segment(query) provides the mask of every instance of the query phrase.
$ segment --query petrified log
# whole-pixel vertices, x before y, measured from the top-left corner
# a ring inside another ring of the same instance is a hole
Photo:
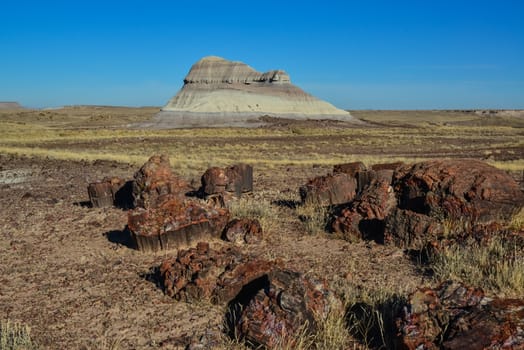
[[[332,175],[320,176],[309,180],[307,184],[301,186],[299,190],[301,199],[303,204],[309,202],[324,206],[335,205],[349,202],[353,200],[356,194],[357,183],[354,177],[345,173],[337,173]]]
[[[488,226],[505,222],[524,205],[524,195],[514,180],[503,171],[477,160],[435,160],[398,167],[393,178],[393,184],[398,200],[398,208],[385,220],[385,242],[390,242],[400,247],[419,249],[429,241],[438,239],[445,235],[452,239],[458,235],[465,237],[479,230],[480,225]]]
[[[258,286],[258,290],[251,290],[252,296],[238,295],[238,300],[243,299],[243,307],[233,309],[240,314],[234,321],[236,333],[248,343],[257,346],[261,346],[265,348],[274,348],[286,346],[294,346],[297,339],[301,334],[311,334],[317,330],[317,323],[319,319],[325,319],[332,308],[337,305],[336,300],[324,281],[318,281],[307,278],[302,274],[288,269],[273,269]],[[234,301],[230,304],[230,308],[236,305]]]
[[[361,162],[353,162],[349,163],[346,163],[334,165],[333,169],[333,173],[345,173],[349,175],[354,177],[358,172],[366,170],[366,166]]]
[[[385,170],[395,170],[401,166],[404,165],[404,162],[393,162],[391,163],[383,163],[373,164],[371,167],[371,169],[376,171]]]
[[[123,208],[129,208],[131,204],[129,198],[130,193],[125,193],[129,191],[130,182],[118,177],[108,177],[99,182],[88,184],[88,193],[92,207],[110,207],[114,205]]]
[[[264,260],[252,259],[235,248],[224,248],[218,251],[210,248],[208,243],[198,242],[197,247],[179,251],[176,258],[167,259],[160,265],[160,273],[165,293],[170,297],[188,302],[202,300],[206,300],[216,303],[227,302],[231,300],[241,291],[244,286],[268,273],[273,268],[274,263]]]
[[[387,180],[373,180],[358,197],[345,207],[339,208],[339,212],[335,217],[332,223],[332,230],[351,240],[357,240],[362,238],[382,240],[384,228],[384,220],[396,206],[396,199],[392,188]]]
[[[144,251],[157,251],[163,249],[176,249],[189,246],[198,241],[213,238],[219,238],[229,218],[229,211],[225,209],[207,206],[195,201],[181,200],[177,197],[173,197],[154,207],[148,209],[138,208],[128,213],[128,227],[138,249]]]
[[[524,195],[513,178],[503,171],[480,161],[468,159],[460,160],[437,160],[422,162],[409,166],[402,166],[395,171],[393,185],[398,195],[400,208],[431,216],[440,219],[457,219],[478,222],[486,222],[507,220],[524,205]]]
[[[235,219],[228,223],[225,229],[224,228],[223,238],[228,241],[237,244],[241,245],[246,243],[249,244],[259,243],[262,239],[263,234],[262,229],[260,222],[256,219],[250,219],[245,218],[241,219]]]
[[[334,212],[331,224],[334,231],[341,233],[349,239],[362,238],[373,238],[405,248],[421,249],[429,242],[443,238],[463,238],[480,232],[483,227],[490,228],[487,232],[496,232],[489,227],[502,224],[524,205],[524,194],[513,179],[503,171],[476,160],[434,160],[408,165],[395,163],[374,165],[370,170],[355,171],[357,187],[354,199]]]
[[[173,195],[182,197],[191,189],[188,183],[174,174],[170,166],[169,158],[165,155],[154,155],[134,174],[133,193],[134,207],[148,208],[157,206],[164,201],[167,195]]]
[[[253,170],[252,166],[245,164],[237,164],[230,167],[223,168],[215,167],[209,168],[202,176],[201,181],[202,185],[201,189],[204,195],[207,196],[215,194],[223,194],[226,192],[233,193],[238,197],[240,197],[242,193],[253,191]]]
[[[226,191],[235,193],[239,198],[242,193],[251,192],[253,191],[253,167],[249,165],[245,164],[236,164],[226,169],[226,174],[230,182],[226,186]]]
[[[420,349],[445,349],[449,350],[470,349],[524,349],[524,299],[486,299],[481,289],[469,287],[448,281],[434,289],[426,288],[420,289],[411,295],[409,301],[396,321],[399,339],[399,348],[411,350]]]

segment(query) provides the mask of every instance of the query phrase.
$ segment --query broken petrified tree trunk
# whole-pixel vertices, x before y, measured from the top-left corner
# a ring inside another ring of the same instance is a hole
[[[486,299],[482,290],[465,286],[459,283],[445,282],[435,289],[425,288],[418,290],[410,296],[409,304],[404,307],[402,315],[397,319],[396,324],[398,332],[399,348],[408,350],[425,349],[445,349],[449,350],[472,349],[524,349],[524,299]]]
[[[230,304],[230,312],[233,316],[233,323],[236,329],[236,334],[242,338],[249,344],[266,348],[274,348],[290,346],[294,347],[300,335],[312,335],[318,328],[318,321],[326,318],[331,311],[341,305],[328,288],[325,281],[317,281],[306,277],[302,274],[288,269],[276,268],[262,278],[259,284],[250,289],[245,289]]]
[[[88,193],[92,207],[110,207],[114,205],[121,208],[127,208],[131,207],[132,203],[130,203],[130,182],[118,177],[111,177],[113,178],[106,177],[101,182],[91,183],[88,187]]]
[[[187,182],[173,173],[170,165],[169,158],[165,155],[154,155],[135,173],[132,192],[135,207],[148,208],[154,207],[159,205],[169,197],[177,196],[182,198],[192,189]]]
[[[228,223],[224,230],[223,238],[228,241],[239,245],[246,244],[252,244],[261,242],[263,234],[262,229],[260,222],[256,219],[250,219],[244,218],[242,219],[235,219]]]
[[[253,170],[252,166],[245,164],[237,164],[230,167],[223,168],[215,167],[209,168],[202,176],[201,181],[202,185],[201,190],[205,196],[220,194],[230,193],[234,194],[238,197],[240,197],[242,193],[252,192],[253,188]]]
[[[236,248],[224,248],[220,250],[211,249],[207,242],[198,242],[197,247],[179,251],[176,258],[168,258],[160,265],[160,274],[165,293],[169,296],[179,300],[190,302],[203,300],[218,303],[231,301],[241,290],[244,286],[265,275],[274,267],[275,263],[264,260],[253,259]]]
[[[363,191],[357,198],[344,208],[340,208],[332,222],[332,227],[333,231],[339,233],[348,240],[371,239],[382,241],[384,226],[384,220],[397,205],[395,195],[389,181],[385,180],[373,180]]]
[[[229,218],[229,210],[204,205],[199,202],[172,198],[153,208],[145,209],[140,207],[128,213],[128,227],[138,249],[142,251],[156,251],[164,249],[177,249],[189,246],[199,241],[214,238],[219,238]]]
[[[335,205],[350,202],[355,197],[357,184],[354,177],[345,173],[336,173],[332,175],[320,176],[312,179],[305,185],[300,187],[299,191],[302,203],[313,203],[325,206]]]
[[[302,333],[309,335],[316,331],[318,320],[325,319],[332,310],[341,310],[341,304],[327,286],[326,281],[318,281],[307,277],[302,274],[283,267],[281,261],[270,261],[253,258],[240,252],[238,248],[233,247],[216,250],[211,249],[208,243],[198,242],[197,247],[179,251],[177,257],[166,259],[160,266],[159,273],[166,294],[178,300],[191,301],[207,300],[216,303],[228,302],[228,311],[226,315],[226,321],[229,333],[238,335],[249,343],[270,348],[286,344],[291,345]]]

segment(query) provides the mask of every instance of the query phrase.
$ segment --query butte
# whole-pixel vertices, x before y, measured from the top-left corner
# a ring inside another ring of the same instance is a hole
[[[291,83],[289,75],[284,70],[274,70],[262,73],[241,62],[231,61],[215,56],[210,56],[203,58],[194,64],[185,78],[183,87],[153,118],[150,122],[144,123],[140,127],[165,128],[217,127],[255,127],[263,124],[266,117],[300,120],[334,120],[359,123],[358,119],[353,118],[349,112],[338,108],[307,93]]]

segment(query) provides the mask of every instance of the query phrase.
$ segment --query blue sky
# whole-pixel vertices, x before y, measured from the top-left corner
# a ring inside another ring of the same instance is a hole
[[[0,101],[17,101],[28,107],[46,107],[77,104],[94,104],[138,106],[149,105],[161,106],[178,91],[191,65],[203,56],[212,55],[245,62],[257,70],[284,69],[289,73],[293,82],[305,90],[342,108],[353,109],[443,109],[466,108],[524,108],[524,0],[435,1],[326,1],[154,1],[45,1],[1,0],[0,5]]]

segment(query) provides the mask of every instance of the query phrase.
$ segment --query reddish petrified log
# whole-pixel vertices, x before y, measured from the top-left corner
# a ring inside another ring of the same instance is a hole
[[[384,240],[402,247],[419,249],[429,241],[440,239],[445,235],[452,239],[458,235],[465,237],[479,231],[480,224],[488,227],[506,221],[524,205],[524,195],[512,178],[503,171],[477,160],[435,160],[399,167],[394,173],[393,184],[399,203],[398,208],[389,215],[385,222]]]
[[[128,185],[127,181],[121,178],[117,177],[106,177],[102,181],[89,184],[88,189],[88,193],[91,203],[93,207],[109,207],[116,205],[120,207],[124,207],[128,203],[122,203],[126,200],[121,195],[119,198],[119,193]]]
[[[276,348],[280,346],[296,346],[296,341],[301,334],[311,334],[317,330],[317,322],[321,319],[325,319],[332,308],[340,306],[327,286],[325,282],[310,279],[299,273],[288,269],[274,269],[266,275],[266,279],[252,297],[244,298],[246,302],[242,308],[236,310],[241,313],[235,321],[236,333],[250,344],[267,348]]]
[[[355,198],[347,204],[337,209],[332,220],[332,229],[350,239],[361,238],[371,238],[394,244],[400,247],[419,249],[431,241],[447,238],[462,238],[476,234],[486,228],[486,232],[495,232],[491,228],[505,222],[524,205],[524,195],[514,180],[503,171],[477,160],[434,160],[408,165],[404,165],[396,163],[373,165],[370,170],[355,171],[357,186]]]
[[[409,210],[439,219],[454,219],[467,220],[473,222],[489,222],[509,219],[524,203],[524,195],[513,178],[503,171],[480,161],[468,159],[460,160],[436,160],[423,162],[398,168],[394,174],[393,185],[398,195],[400,208]]]
[[[332,225],[332,229],[350,240],[356,240],[364,238],[381,240],[383,233],[384,220],[396,206],[396,199],[393,190],[388,181],[373,180],[364,190],[361,194],[346,207],[341,209],[334,219]]]
[[[228,241],[237,244],[241,245],[246,243],[249,244],[259,243],[262,239],[263,235],[262,228],[260,222],[256,219],[250,219],[245,218],[241,219],[235,219],[228,223],[225,229],[224,228],[223,238]]]
[[[320,176],[312,179],[305,185],[299,188],[302,203],[310,202],[324,206],[335,205],[349,202],[353,200],[356,194],[357,183],[354,177],[345,173],[337,173],[332,175]]]
[[[181,200],[175,196],[151,209],[138,208],[128,213],[128,227],[138,249],[144,251],[157,251],[163,249],[176,249],[189,246],[198,241],[213,238],[219,238],[229,218],[229,210],[205,205],[195,201]]]
[[[395,170],[401,166],[404,165],[404,162],[393,162],[391,163],[383,163],[375,164],[371,166],[371,169],[376,171],[385,170]]]
[[[366,166],[361,162],[353,162],[349,163],[346,163],[334,165],[333,169],[333,173],[345,173],[353,177],[355,177],[356,174],[361,171],[365,171],[366,170]]]
[[[198,242],[197,247],[179,251],[176,258],[167,259],[160,265],[160,273],[165,293],[169,296],[178,300],[189,301],[207,300],[216,303],[227,302],[233,299],[241,290],[244,286],[268,273],[273,267],[275,263],[263,260],[252,259],[235,248],[224,248],[220,250],[212,250],[206,242]]]
[[[419,349],[445,349],[449,350],[470,349],[524,349],[524,299],[486,299],[482,290],[465,286],[458,283],[446,282],[434,289],[426,288],[420,289],[410,296],[409,303],[403,309],[402,315],[397,319],[396,324],[398,332],[399,348],[412,350]]]
[[[191,189],[188,183],[174,174],[170,166],[169,158],[165,155],[153,155],[134,175],[133,191],[134,207],[149,208],[157,206],[163,202],[168,195],[182,197]]]
[[[294,340],[304,332],[309,335],[317,329],[317,320],[326,318],[330,311],[342,305],[329,289],[325,281],[319,281],[306,277],[302,274],[282,267],[282,262],[257,259],[242,253],[235,246],[218,250],[211,249],[208,243],[200,242],[197,247],[179,251],[176,258],[166,259],[161,265],[159,270],[162,283],[166,294],[178,300],[191,301],[207,300],[216,303],[228,302],[228,313],[226,317],[230,331],[250,343],[273,348],[278,345],[288,344],[293,345]]]
[[[252,166],[245,164],[237,164],[230,167],[223,168],[215,167],[209,168],[202,176],[201,181],[202,185],[201,190],[205,196],[216,194],[232,193],[239,197],[243,194],[241,193],[252,192],[253,188],[253,170]]]

